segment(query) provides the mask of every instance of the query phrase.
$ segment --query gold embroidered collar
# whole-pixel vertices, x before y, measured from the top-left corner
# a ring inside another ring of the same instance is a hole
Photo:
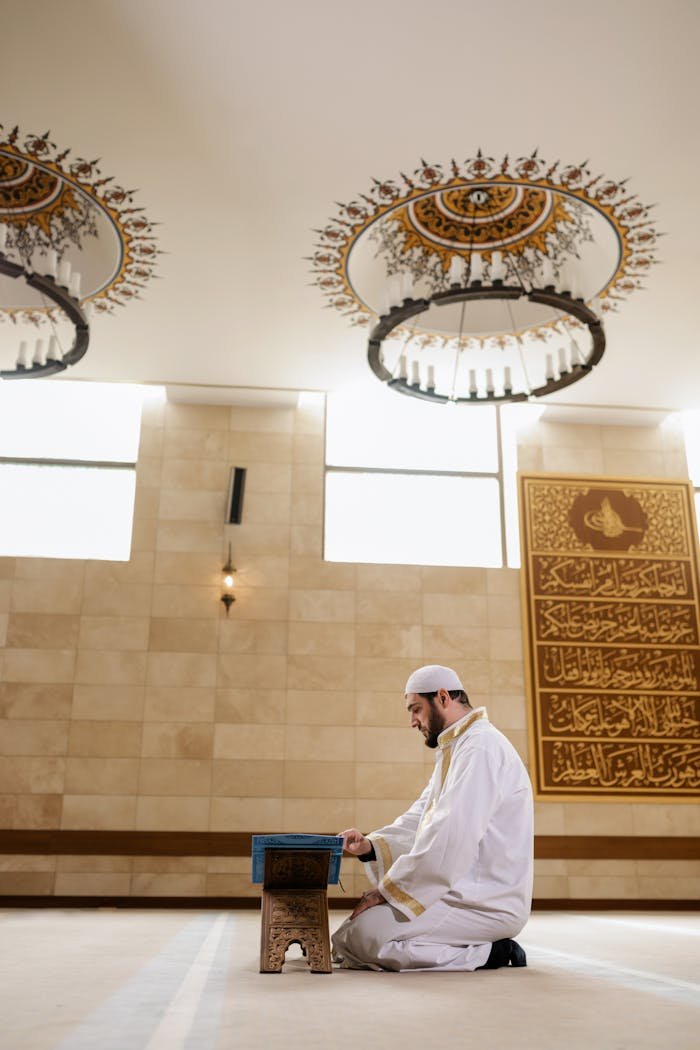
[[[460,736],[465,732],[476,722],[482,719],[488,720],[487,712],[485,707],[479,707],[442,732],[438,738],[438,747],[443,750],[451,745],[456,738]]]

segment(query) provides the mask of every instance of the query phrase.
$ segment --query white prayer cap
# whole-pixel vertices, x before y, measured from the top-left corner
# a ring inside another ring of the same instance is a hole
[[[449,691],[465,690],[455,671],[450,668],[439,665],[426,665],[413,672],[408,678],[405,689],[405,694],[418,693],[432,693],[442,689]]]

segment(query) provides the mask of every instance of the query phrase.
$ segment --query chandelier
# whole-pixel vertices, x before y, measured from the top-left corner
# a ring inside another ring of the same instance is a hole
[[[153,275],[157,254],[152,223],[143,215],[143,208],[134,206],[133,193],[114,184],[113,178],[103,176],[96,162],[72,157],[69,149],[59,151],[48,134],[22,136],[16,126],[6,137],[0,124],[0,379],[41,378],[73,366],[88,352],[92,316],[111,312],[136,298]]]
[[[375,376],[396,392],[430,401],[467,404],[520,401],[548,395],[583,379],[602,359],[606,344],[603,319],[637,288],[654,261],[653,254],[658,236],[649,219],[650,209],[627,191],[625,183],[593,175],[587,165],[547,164],[536,152],[512,163],[507,156],[499,162],[480,153],[459,165],[454,159],[447,169],[423,161],[417,170],[396,180],[374,181],[370,190],[348,204],[320,231],[312,260],[314,280],[330,304],[354,324],[368,328],[367,361]]]

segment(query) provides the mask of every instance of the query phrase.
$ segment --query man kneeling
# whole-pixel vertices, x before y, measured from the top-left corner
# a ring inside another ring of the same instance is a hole
[[[431,664],[412,673],[405,687],[405,699],[412,726],[424,734],[426,746],[438,750],[434,773],[419,799],[391,825],[365,836],[355,828],[342,832],[346,850],[364,862],[375,888],[367,892],[333,937],[334,954],[346,967],[382,970],[467,970],[526,965],[525,951],[512,939],[524,926],[530,912],[533,864],[533,810],[531,786],[526,769],[509,740],[489,723],[485,708],[472,708],[457,674],[449,668]]]

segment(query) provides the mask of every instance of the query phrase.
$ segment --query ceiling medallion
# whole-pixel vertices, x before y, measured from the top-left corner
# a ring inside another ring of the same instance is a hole
[[[91,314],[109,313],[139,297],[142,290],[154,275],[158,253],[152,223],[134,203],[134,192],[115,184],[112,176],[103,176],[96,161],[71,156],[70,149],[59,150],[47,134],[22,136],[16,126],[6,137],[0,124],[0,321],[13,326],[0,340],[0,377],[6,379],[46,376],[63,370],[83,357],[89,345]]]
[[[476,403],[522,400],[549,394],[583,378],[601,359],[606,346],[602,318],[637,288],[653,263],[658,237],[645,206],[620,182],[593,175],[587,165],[547,164],[536,152],[513,162],[507,156],[500,162],[479,152],[474,158],[444,167],[423,162],[410,177],[374,182],[367,194],[339,207],[337,215],[320,231],[312,260],[314,280],[329,304],[356,325],[369,326],[368,363],[377,377],[399,392],[434,401]]]

